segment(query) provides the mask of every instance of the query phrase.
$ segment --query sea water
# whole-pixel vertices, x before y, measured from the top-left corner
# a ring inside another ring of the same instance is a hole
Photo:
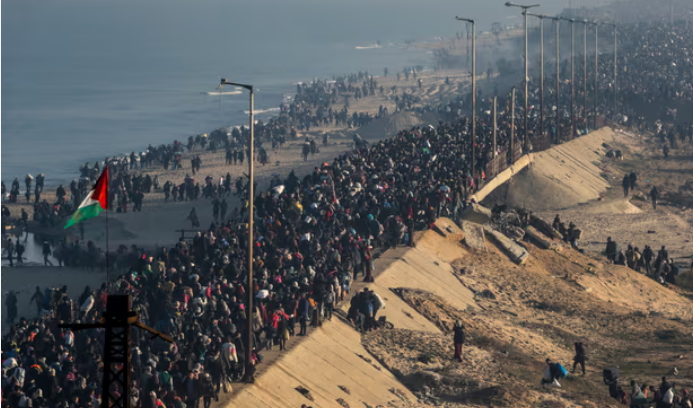
[[[2,0],[2,179],[8,187],[14,177],[45,172],[47,185],[66,183],[75,178],[79,166],[87,161],[103,160],[107,156],[145,150],[146,146],[187,139],[189,135],[207,133],[220,126],[245,124],[248,94],[213,96],[205,93],[215,90],[221,77],[255,85],[258,120],[274,115],[280,103],[294,93],[298,82],[367,70],[379,76],[387,66],[392,73],[406,66],[431,65],[431,55],[402,47],[406,40],[430,40],[436,37],[450,37],[467,29],[453,18],[457,14],[478,18],[478,30],[488,30],[492,21],[503,21],[517,13],[502,6],[502,2],[443,0],[262,0],[242,1],[216,0]],[[381,48],[355,49],[369,46],[380,40]]]

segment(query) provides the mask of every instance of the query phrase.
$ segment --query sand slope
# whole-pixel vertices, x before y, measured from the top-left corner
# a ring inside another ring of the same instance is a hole
[[[535,154],[531,165],[496,190],[486,198],[485,203],[503,203],[513,207],[529,208],[535,211],[545,211],[566,208],[598,198],[610,185],[601,175],[601,170],[598,163],[605,153],[602,143],[612,142],[614,133],[612,129],[606,127],[574,140]]]

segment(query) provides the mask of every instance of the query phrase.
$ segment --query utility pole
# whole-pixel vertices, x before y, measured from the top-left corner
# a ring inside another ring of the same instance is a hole
[[[595,45],[594,68],[594,99],[593,103],[594,119],[594,123],[593,128],[596,129],[597,127],[598,103],[598,57],[599,53],[598,44],[598,26],[597,22],[593,22],[595,33]]]
[[[511,133],[510,138],[510,143],[511,155],[514,155],[515,145],[515,111],[516,89],[513,85],[511,93],[511,125],[510,129]]]
[[[220,84],[241,87],[249,91],[249,146],[249,154],[248,159],[249,171],[248,175],[249,183],[248,210],[249,210],[248,221],[248,268],[246,302],[246,338],[245,361],[245,371],[243,380],[248,383],[253,381],[251,374],[253,341],[253,272],[254,220],[254,115],[254,89],[252,85],[229,82],[223,77]]]
[[[587,24],[588,24],[587,20],[582,20],[583,26],[583,115],[585,123],[586,128],[588,124],[588,111],[587,107],[588,103],[587,80]]]
[[[555,140],[556,142],[560,141],[560,17],[553,17],[543,16],[553,20],[555,25],[555,31],[556,37],[555,41],[556,49],[556,72],[555,76],[556,84],[556,90],[555,101],[556,105],[555,120]]]
[[[522,14],[524,18],[525,43],[524,60],[524,133],[524,143],[525,151],[529,152],[529,137],[528,114],[529,107],[528,102],[528,83],[529,79],[528,68],[528,30],[527,17],[529,9],[540,6],[539,4],[533,5],[519,5],[511,2],[507,2],[504,4],[508,7],[518,7],[522,9]]]
[[[575,92],[575,77],[574,73],[575,57],[575,32],[574,23],[577,21],[573,19],[561,18],[562,20],[567,21],[571,23],[571,82],[571,100],[570,104],[571,126],[571,134],[569,140],[574,139],[576,132],[576,128],[574,108]]]
[[[472,113],[471,136],[471,155],[472,179],[476,181],[476,161],[475,159],[476,151],[475,147],[476,137],[476,63],[475,36],[476,36],[475,29],[475,22],[473,19],[469,19],[456,16],[456,20],[463,21],[471,23],[472,31],[472,36],[471,40],[472,48],[472,73],[471,77],[472,83]]]
[[[614,36],[613,43],[614,47],[613,56],[614,60],[613,61],[613,117],[615,121],[618,113],[617,110],[617,92],[618,88],[617,84],[618,70],[617,68],[618,64],[617,53],[618,49],[617,45],[618,39],[618,34],[617,25],[614,23],[603,23],[606,25],[613,26],[614,32]]]
[[[492,148],[493,150],[492,159],[495,159],[497,150],[497,98],[498,97],[494,96],[493,101],[493,131]]]
[[[130,404],[130,392],[131,388],[130,373],[130,336],[133,326],[151,333],[154,337],[159,337],[168,342],[173,344],[173,339],[166,335],[139,322],[136,312],[131,310],[131,303],[129,295],[116,295],[108,294],[106,310],[103,314],[103,320],[98,323],[76,324],[61,324],[60,328],[68,328],[74,331],[89,329],[105,329],[105,337],[101,402],[101,408],[128,408]]]
[[[544,135],[545,131],[544,120],[544,110],[545,112],[544,103],[544,18],[551,18],[544,15],[540,15],[528,13],[528,15],[536,17],[540,19],[540,127],[539,125],[541,135]]]

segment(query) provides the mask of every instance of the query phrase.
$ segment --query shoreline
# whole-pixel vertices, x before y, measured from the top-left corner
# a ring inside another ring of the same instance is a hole
[[[436,123],[437,115],[422,115],[412,111],[405,110],[374,121],[361,128],[350,128],[333,126],[313,128],[308,132],[301,132],[296,139],[288,139],[283,151],[272,152],[268,145],[269,163],[263,167],[256,159],[255,170],[260,189],[268,186],[273,173],[287,174],[293,169],[297,175],[305,175],[321,162],[329,161],[353,147],[352,134],[367,132],[370,136],[363,139],[378,140],[386,138],[400,130],[421,124]],[[170,234],[173,230],[186,229],[191,225],[184,220],[191,208],[196,207],[201,222],[201,226],[205,228],[211,224],[211,201],[204,199],[165,204],[163,192],[151,190],[144,198],[143,212],[122,214],[109,210],[110,234],[110,251],[122,244],[129,245],[133,242],[142,247],[152,247],[175,244],[179,233]],[[414,107],[420,107],[432,104],[436,106],[447,99],[454,98],[469,85],[469,76],[461,70],[444,70],[438,72],[426,71],[420,75],[427,85],[420,90],[413,79],[397,81],[392,74],[386,78],[379,76],[383,84],[397,84],[397,95],[403,91],[412,94],[419,93],[422,99]],[[229,172],[234,180],[247,171],[247,162],[243,166],[225,165],[225,150],[220,148],[215,154],[209,150],[203,150],[183,153],[184,170],[165,171],[159,164],[135,171],[141,175],[159,176],[161,186],[167,181],[180,183],[190,169],[189,160],[192,155],[200,155],[204,163],[196,179],[200,180],[209,175],[217,179]],[[377,113],[379,106],[384,105],[394,110],[394,101],[387,91],[385,95],[365,98],[351,103],[350,110],[362,112]],[[94,241],[98,247],[105,249],[104,216],[86,221],[84,241]],[[30,221],[30,232],[54,238],[67,236],[76,241],[81,234],[78,229],[64,231],[61,224],[54,227],[41,227],[37,221]],[[300,159],[300,149],[307,138],[315,138],[320,147],[320,153],[312,156],[305,162]],[[25,204],[23,194],[16,204],[2,203],[10,207],[15,221],[22,207],[33,214],[33,203]],[[54,201],[54,192],[46,185],[42,197]],[[330,135],[330,144],[326,147],[322,145],[320,137],[323,133]],[[229,212],[238,204],[235,195],[229,203]],[[172,224],[172,228],[163,231],[160,224]],[[443,84],[447,76],[451,79],[450,85]],[[20,192],[24,191],[23,180],[20,180]]]
[[[424,66],[424,75],[435,75],[436,71],[430,68],[435,66],[435,61],[430,52],[438,48],[447,48],[448,44],[463,41],[465,39],[457,40],[453,37],[446,37],[439,40],[423,39],[409,44],[399,43],[389,43],[378,48],[383,49],[396,49],[417,54],[424,52],[428,53],[429,60]],[[315,79],[333,84],[335,77],[352,75],[354,73],[326,76],[324,78],[316,77],[299,80],[292,80],[275,91],[281,96],[280,104],[288,104],[295,99],[295,85],[300,84],[310,84]],[[74,177],[62,180],[51,181],[50,176],[44,187],[56,189],[60,184],[64,186],[69,185],[72,179],[79,179],[79,166],[86,162],[93,163],[93,159],[88,161],[83,158],[75,162],[75,168],[72,172]],[[264,123],[277,118],[276,114],[280,108],[275,105],[255,108],[256,121],[259,115]],[[477,45],[482,46],[487,41],[495,41],[492,31],[479,31],[477,35]],[[505,42],[518,35],[518,30],[513,29],[501,31],[500,41]],[[27,174],[9,176],[5,185],[9,188],[12,179],[17,178],[20,182],[21,187],[23,187],[23,179]],[[385,79],[382,72],[368,73],[379,82]],[[394,69],[390,67],[390,79],[394,78],[394,75],[408,67],[401,67]],[[246,126],[246,121],[239,124],[220,125],[215,128],[229,128],[241,126]],[[466,72],[466,67],[451,69],[443,69],[439,70],[461,73]],[[101,157],[117,157],[129,154],[121,152],[117,153],[112,152]],[[176,138],[174,137],[167,142],[149,143],[155,146],[172,143]],[[142,146],[133,150],[138,153],[146,150],[146,146]],[[247,119],[247,108],[243,108],[243,114]],[[7,204],[6,197],[2,196],[2,203]],[[207,95],[213,98],[219,97],[216,95]],[[40,172],[31,172],[34,176]],[[364,49],[363,52],[369,52],[369,49]],[[207,130],[207,134],[215,129]],[[208,94],[208,92],[201,92],[201,94]],[[102,159],[96,161],[103,163]],[[177,137],[182,140],[185,137]],[[349,109],[358,111],[358,109]]]

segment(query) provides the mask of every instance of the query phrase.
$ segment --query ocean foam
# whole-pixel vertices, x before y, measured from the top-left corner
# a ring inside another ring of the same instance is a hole
[[[202,92],[202,94],[205,94],[211,96],[220,96],[235,95],[242,94],[242,92],[240,91],[226,91],[222,92],[218,91],[212,91],[210,92]]]
[[[280,111],[280,107],[276,107],[274,108],[262,109],[258,109],[254,110],[254,113],[255,115],[268,113],[272,112],[276,112]],[[247,115],[249,115],[249,111],[247,110],[246,110],[243,112]]]

